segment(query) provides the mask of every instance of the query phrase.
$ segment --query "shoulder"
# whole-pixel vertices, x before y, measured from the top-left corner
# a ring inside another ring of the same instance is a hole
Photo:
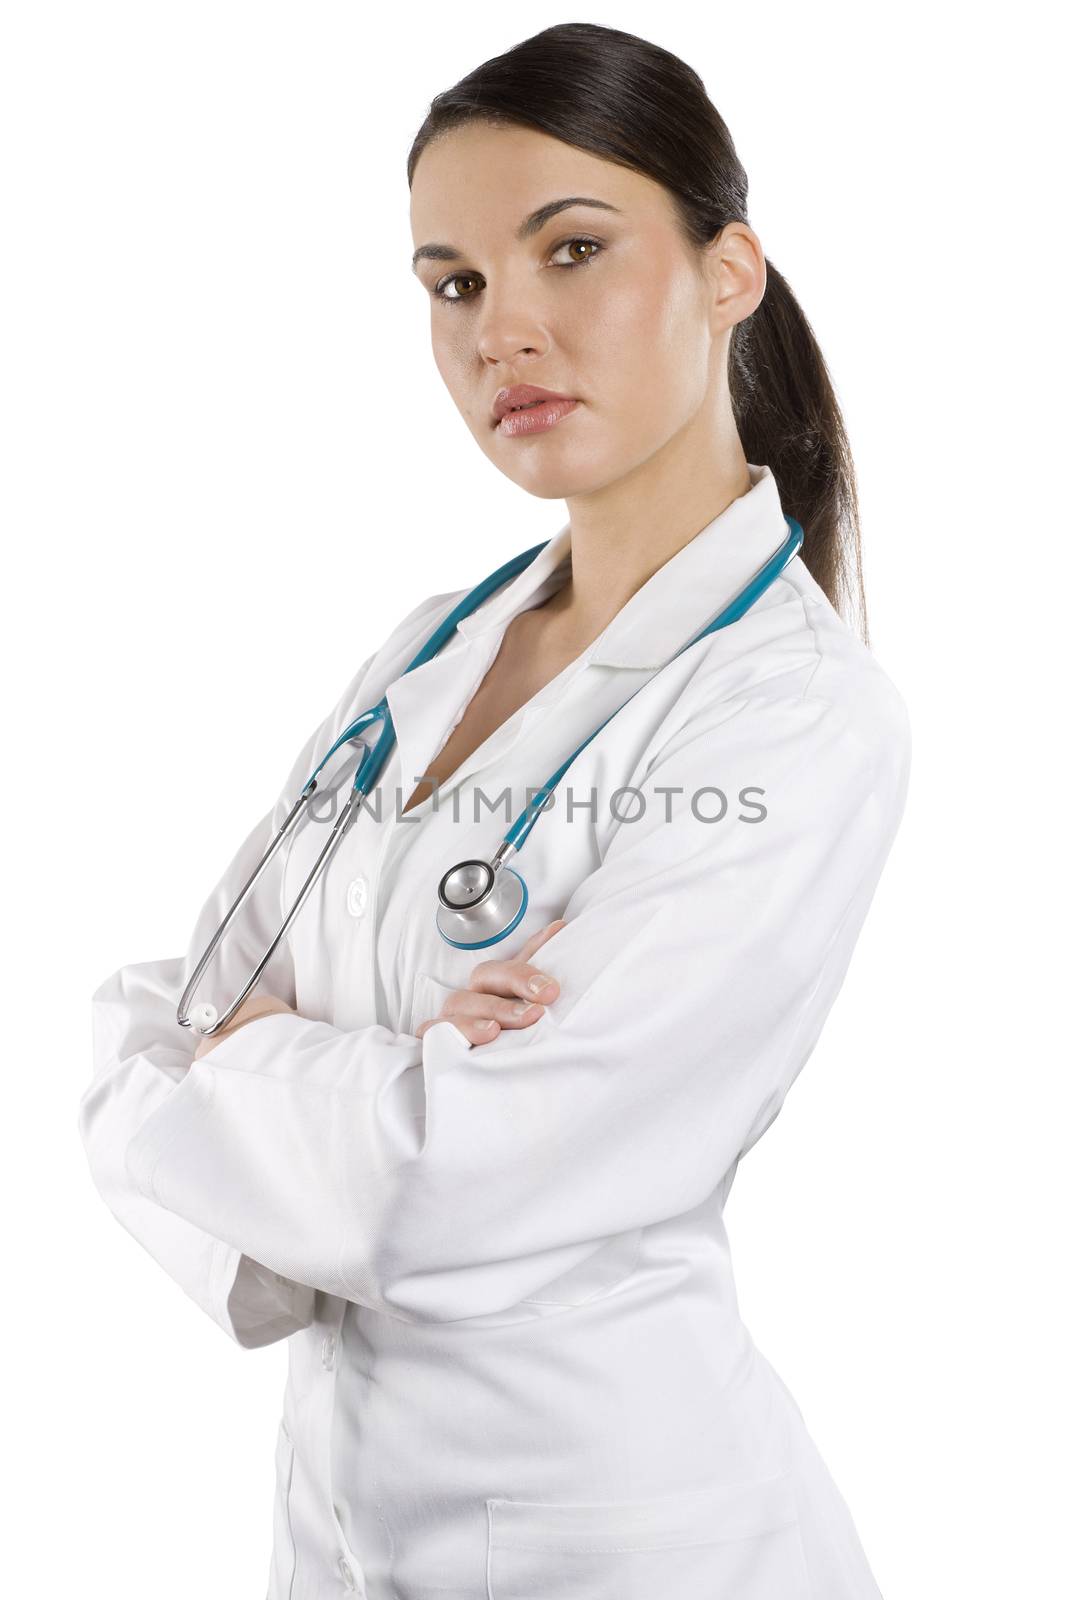
[[[450,592],[436,593],[424,597],[403,616],[380,642],[367,664],[371,675],[375,677],[380,669],[392,676],[405,667],[460,598],[466,593],[467,589],[459,589]]]
[[[891,809],[900,810],[910,774],[911,723],[902,694],[872,651],[841,618],[802,561],[796,557],[777,582],[745,616],[692,648],[693,665],[683,670],[680,690],[649,753],[653,768],[671,753],[685,747],[695,761],[731,762],[759,751],[762,764],[782,773],[808,767],[829,783],[835,771],[884,794]]]
[[[841,618],[802,561],[784,574],[784,605],[798,649],[806,657],[801,697],[819,701],[830,709],[842,736],[865,754],[867,761],[905,780],[910,765],[911,727],[907,705],[894,681],[874,653]]]
[[[355,716],[373,706],[399,674],[403,672],[414,655],[465,590],[428,595],[409,610],[363,661],[332,702],[326,715],[319,720],[293,764],[279,804],[292,804],[311,770],[335,743]]]
[[[443,620],[458,601],[468,592],[468,586],[452,591],[432,594],[424,598],[401,619],[381,647],[380,655],[402,654],[409,658],[430,635],[436,626]]]
[[[404,671],[413,657],[454,605],[468,591],[459,589],[453,592],[429,594],[411,608],[379,642],[347,683],[333,706],[332,721],[339,723],[368,695],[377,699],[397,676]]]

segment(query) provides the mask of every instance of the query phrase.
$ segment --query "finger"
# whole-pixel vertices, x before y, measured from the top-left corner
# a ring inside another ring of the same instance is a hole
[[[497,1022],[501,1028],[527,1027],[543,1014],[544,1006],[521,997],[510,998],[493,994],[463,990],[452,993],[444,1003],[437,1019],[457,1022],[461,1019],[465,1022],[488,1019]],[[422,1032],[416,1029],[416,1035],[422,1038]],[[423,1029],[429,1024],[424,1023],[419,1026]]]
[[[532,936],[517,954],[516,960],[528,961],[534,953],[538,949],[556,932],[564,925],[564,919],[558,918]]]
[[[466,1018],[491,1018],[505,1028],[527,1027],[544,1013],[544,1005],[521,996],[509,997],[491,993],[472,992],[468,990],[455,992],[442,1008],[442,1015],[452,1020],[457,1014]]]
[[[507,961],[485,961],[474,968],[468,979],[468,990],[501,995],[520,996],[546,1004],[558,997],[559,989],[558,980],[538,967],[515,958]]]
[[[450,1022],[473,1044],[483,1043],[497,1036],[500,1031],[500,1024],[493,1018],[480,1018],[456,1014],[448,1017],[439,1016],[420,1024],[416,1032],[417,1037],[423,1038],[430,1028],[442,1022]]]

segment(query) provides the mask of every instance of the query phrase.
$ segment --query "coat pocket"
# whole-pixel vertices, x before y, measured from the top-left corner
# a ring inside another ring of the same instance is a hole
[[[549,1595],[565,1595],[567,1600],[646,1600],[652,1595],[674,1600],[813,1600],[803,1552],[793,1480],[789,1470],[770,1477],[712,1485],[651,1500],[598,1503],[547,1503],[494,1498],[488,1500],[488,1593],[491,1600],[546,1600]]]
[[[273,1547],[267,1594],[267,1600],[290,1600],[295,1576],[296,1554],[289,1509],[294,1457],[294,1444],[283,1419],[278,1426],[275,1454],[275,1487],[273,1513]]]

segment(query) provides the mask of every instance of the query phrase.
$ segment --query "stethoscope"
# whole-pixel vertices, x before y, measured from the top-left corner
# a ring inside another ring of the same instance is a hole
[[[372,790],[395,744],[393,721],[386,695],[376,705],[360,715],[339,735],[313,771],[295,803],[199,959],[178,1004],[178,1024],[208,1036],[225,1027],[252,989]],[[736,597],[595,728],[535,794],[488,860],[464,859],[444,873],[438,885],[437,929],[447,944],[462,950],[480,950],[502,941],[520,924],[530,899],[525,881],[506,863],[522,848],[541,812],[569,766],[615,715],[668,665],[704,637],[736,621],[755,604],[800,548],[805,533],[799,523],[786,513],[787,538]],[[220,1017],[215,1006],[203,1002],[187,1010],[205,969],[231,921],[274,854],[317,790],[319,774],[340,747],[358,740],[379,720],[383,726],[373,747],[365,747],[347,801],[277,933],[238,996]],[[495,570],[456,604],[406,667],[405,675],[434,657],[456,630],[457,624],[510,579],[525,569],[545,546],[546,540],[515,556]]]

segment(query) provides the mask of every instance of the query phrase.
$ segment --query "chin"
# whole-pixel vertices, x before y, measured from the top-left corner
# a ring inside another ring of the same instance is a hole
[[[511,470],[506,470],[495,453],[491,457],[494,465],[516,485],[535,498],[557,500],[591,494],[607,486],[618,478],[626,468],[592,459],[586,445],[569,453],[572,459],[566,459],[568,452],[558,452],[558,459],[549,459],[550,452],[527,451],[524,460],[507,463]]]

